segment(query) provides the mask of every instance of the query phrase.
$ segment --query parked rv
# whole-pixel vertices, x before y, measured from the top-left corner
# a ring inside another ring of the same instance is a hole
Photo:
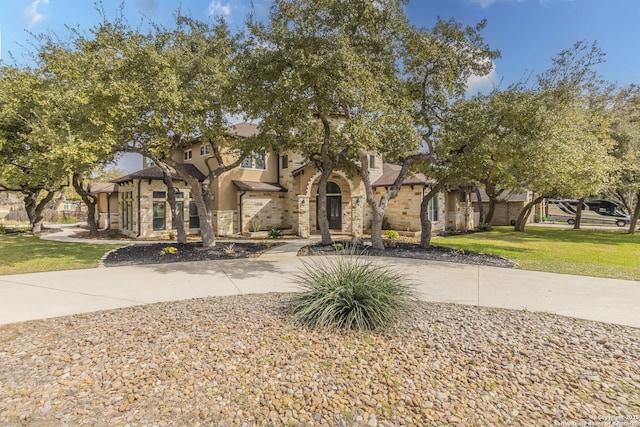
[[[619,227],[623,227],[630,223],[630,217],[621,211],[618,205],[612,202],[605,200],[589,200],[584,202],[582,210],[581,222],[585,223],[606,224],[614,224]],[[576,212],[578,205],[578,200],[547,200],[547,220],[554,221],[566,222],[571,225],[575,224]]]

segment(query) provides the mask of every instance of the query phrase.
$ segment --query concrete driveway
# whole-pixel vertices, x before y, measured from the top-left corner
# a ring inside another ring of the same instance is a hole
[[[296,256],[298,249],[310,241],[298,240],[269,251],[258,258],[233,260],[193,262],[140,266],[118,267],[0,276],[0,324],[167,301],[213,296],[295,291],[294,277],[304,261],[313,262],[318,258],[301,258]],[[371,258],[381,263],[397,268],[413,281],[424,300],[554,313],[565,316],[640,327],[640,282],[548,273],[397,258]]]

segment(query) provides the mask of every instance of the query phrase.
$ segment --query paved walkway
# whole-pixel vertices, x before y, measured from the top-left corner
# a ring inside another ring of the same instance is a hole
[[[0,324],[151,303],[201,297],[259,293],[295,291],[294,276],[304,261],[313,263],[315,258],[300,258],[295,256],[299,248],[309,243],[309,240],[297,240],[271,250],[258,258],[118,267],[0,276]],[[400,269],[415,283],[424,300],[554,313],[565,316],[640,327],[640,282],[548,273],[397,258],[373,258],[378,262]],[[57,237],[67,241],[73,238],[63,234]]]

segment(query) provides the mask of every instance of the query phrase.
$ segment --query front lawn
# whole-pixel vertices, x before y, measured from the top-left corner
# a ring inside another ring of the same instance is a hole
[[[640,280],[640,235],[629,235],[624,233],[586,230],[571,230],[546,227],[528,227],[524,233],[515,232],[512,227],[495,227],[494,231],[447,237],[436,237],[431,241],[435,245],[499,255],[515,261],[521,269],[622,279]]]
[[[120,246],[97,244],[65,243],[42,240],[38,237],[26,235],[6,235],[0,234],[0,275],[15,274],[61,270],[92,268],[97,266],[101,257],[108,251]]]

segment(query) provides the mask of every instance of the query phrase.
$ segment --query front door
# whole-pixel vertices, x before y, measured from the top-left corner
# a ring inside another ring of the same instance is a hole
[[[341,230],[342,226],[341,219],[342,219],[341,204],[342,200],[341,196],[327,196],[327,216],[329,224],[329,228],[333,230]]]

